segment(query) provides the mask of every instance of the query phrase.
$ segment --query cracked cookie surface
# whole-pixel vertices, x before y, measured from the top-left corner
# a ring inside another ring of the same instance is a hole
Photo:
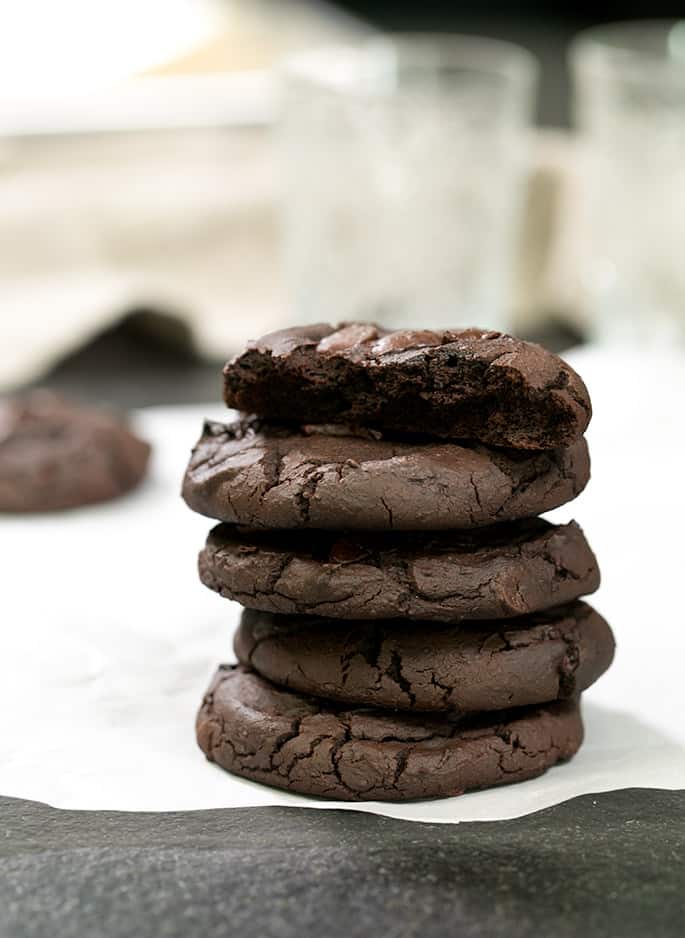
[[[442,438],[478,441],[491,445],[527,450],[546,450],[569,445],[583,434],[592,416],[588,391],[577,373],[560,358],[537,345],[500,333],[474,329],[455,331],[404,330],[392,332],[366,322],[333,326],[321,324],[278,331],[249,344],[247,349],[224,367],[224,397],[228,406],[264,417],[307,423],[339,423],[426,434]]]
[[[320,531],[255,532],[224,524],[218,525],[210,533],[199,559],[200,578],[206,586],[246,607],[269,612],[353,619],[409,618],[448,622],[463,619],[501,619],[547,609],[595,591],[599,584],[599,572],[595,558],[578,524],[557,525],[535,518],[466,532],[417,533],[397,532],[342,535]]]
[[[51,392],[39,390],[0,403],[0,512],[50,512],[113,499],[135,487],[146,474],[150,451],[149,445],[135,436],[122,420],[106,412],[68,402]]]
[[[466,446],[447,442],[392,440],[377,432],[334,426],[284,427],[251,417],[227,425],[208,421],[190,459],[183,485],[183,496],[191,509],[217,520],[260,528],[289,528],[429,530],[476,527],[541,514],[575,498],[588,482],[590,466],[587,445],[583,437],[568,447],[544,452],[517,453],[491,449],[482,445]]]
[[[582,742],[583,730],[577,699],[503,712],[466,716],[405,714],[355,708],[346,709],[277,688],[243,666],[224,666],[217,671],[199,712],[196,725],[198,743],[209,759],[231,772],[251,780],[306,794],[351,801],[372,800],[394,801],[459,795],[465,791],[528,779],[573,756]]]
[[[458,626],[400,620],[356,622],[307,617],[282,616],[245,609],[233,641],[238,660],[269,680],[292,691],[354,705],[411,710],[466,712],[498,710],[571,698],[591,685],[610,665],[614,651],[613,634],[604,619],[586,603],[576,602],[564,607],[505,622],[485,622]]]

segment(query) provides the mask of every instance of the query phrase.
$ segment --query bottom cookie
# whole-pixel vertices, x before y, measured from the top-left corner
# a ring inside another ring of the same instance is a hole
[[[207,758],[233,773],[258,782],[300,793],[350,801],[377,800],[392,801],[453,796],[472,790],[528,779],[539,775],[558,762],[572,757],[582,742],[583,728],[577,699],[507,711],[464,716],[413,714],[359,708],[349,709],[279,689],[241,665],[220,666],[205,697],[197,719],[197,739]]]

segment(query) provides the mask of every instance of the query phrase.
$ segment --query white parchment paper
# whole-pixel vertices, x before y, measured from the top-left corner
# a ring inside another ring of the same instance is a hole
[[[685,788],[685,693],[682,670],[685,653],[685,551],[685,358],[639,356],[588,350],[573,358],[591,390],[596,411],[589,434],[594,480],[578,501],[553,513],[560,521],[574,517],[582,524],[600,560],[604,583],[592,602],[612,622],[619,648],[613,667],[584,697],[587,740],[577,758],[534,781],[438,801],[393,805],[377,803],[345,804],[291,795],[235,778],[207,763],[194,742],[194,714],[216,664],[232,659],[231,636],[240,608],[203,588],[196,578],[196,555],[212,522],[188,512],[178,495],[181,475],[204,416],[226,417],[221,406],[151,409],[138,414],[138,425],[156,448],[150,479],[137,493],[112,504],[53,516],[0,519],[1,618],[0,623],[0,794],[39,800],[61,807],[90,809],[163,810],[269,805],[354,808],[401,818],[428,821],[490,820],[519,816],[580,794],[634,786]]]

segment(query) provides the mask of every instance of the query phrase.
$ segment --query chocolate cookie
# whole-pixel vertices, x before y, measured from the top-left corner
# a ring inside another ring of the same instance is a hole
[[[346,536],[320,531],[256,532],[221,524],[211,531],[199,559],[200,578],[206,586],[247,607],[275,613],[324,615],[335,618],[373,619],[401,617],[451,622],[461,619],[494,619],[527,614],[567,602],[598,589],[599,575],[596,560],[580,528],[574,523],[558,527],[536,518],[466,532],[414,533],[368,533]]]
[[[23,397],[0,402],[0,512],[48,512],[109,500],[125,493],[139,483],[146,471],[150,450],[148,444],[137,438],[119,419],[98,410],[69,403],[47,391],[35,391]]]
[[[215,519],[261,528],[288,528],[432,530],[476,527],[540,514],[573,499],[585,486],[589,478],[589,455],[584,437],[565,448],[538,453],[495,450],[478,445],[468,447],[446,442],[393,441],[374,431],[358,431],[336,426],[289,428],[251,418],[230,424],[206,423],[200,440],[194,448],[183,484],[183,496],[191,509]]]
[[[588,688],[610,665],[614,651],[613,635],[606,621],[586,603],[577,603],[506,622],[498,621],[454,626],[403,620],[355,622],[308,617],[281,616],[245,609],[233,644],[238,660],[271,681],[291,690],[353,705],[431,711],[490,711],[567,699]]]
[[[219,668],[197,717],[197,739],[207,758],[233,773],[269,785],[307,794],[352,801],[375,800],[393,801],[451,796],[470,790],[533,778],[558,762],[574,755],[582,742],[583,730],[577,701],[568,701],[504,712],[468,716],[401,714],[373,710],[345,709],[279,689],[242,666]]]
[[[592,415],[588,393],[580,377],[561,359],[539,346],[499,333],[473,329],[458,331],[388,331],[371,324],[356,323],[336,327],[320,324],[275,332],[250,344],[246,351],[224,366],[225,400],[229,406],[264,417],[308,423],[340,423],[484,442],[491,445],[528,450],[553,449],[571,444],[583,434]]]

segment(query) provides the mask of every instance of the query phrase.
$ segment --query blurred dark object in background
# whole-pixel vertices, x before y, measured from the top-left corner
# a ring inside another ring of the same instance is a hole
[[[482,35],[508,40],[524,46],[537,56],[542,67],[538,105],[538,122],[544,125],[569,126],[571,122],[566,51],[568,44],[578,31],[602,22],[639,18],[679,17],[683,15],[683,6],[672,2],[648,3],[643,0],[592,3],[588,0],[557,0],[553,3],[541,4],[525,0],[496,0],[485,5],[475,0],[463,0],[459,3],[448,0],[425,0],[421,3],[404,0],[339,0],[338,5],[383,29],[395,31],[448,31]]]
[[[552,3],[543,4],[522,0],[492,0],[487,5],[487,17],[510,17],[514,19],[527,18],[532,21],[550,21],[554,19],[583,19],[589,23],[606,22],[623,18],[661,17],[678,16],[682,13],[682,4],[673,2],[649,3],[644,0],[620,0],[616,2],[591,2],[587,0],[558,0]],[[406,0],[339,0],[338,5],[367,18],[376,19],[385,25],[400,21],[417,23],[421,20],[433,19],[435,24],[466,19],[472,12],[483,18],[483,5],[469,0],[458,4],[451,0],[425,0],[420,4]]]
[[[181,320],[154,311],[140,310],[132,313],[59,362],[51,371],[37,380],[35,386],[47,386],[66,395],[98,405],[125,408],[153,405],[195,403],[221,399],[221,368],[224,360],[212,362],[200,358],[195,352],[189,330]]]

